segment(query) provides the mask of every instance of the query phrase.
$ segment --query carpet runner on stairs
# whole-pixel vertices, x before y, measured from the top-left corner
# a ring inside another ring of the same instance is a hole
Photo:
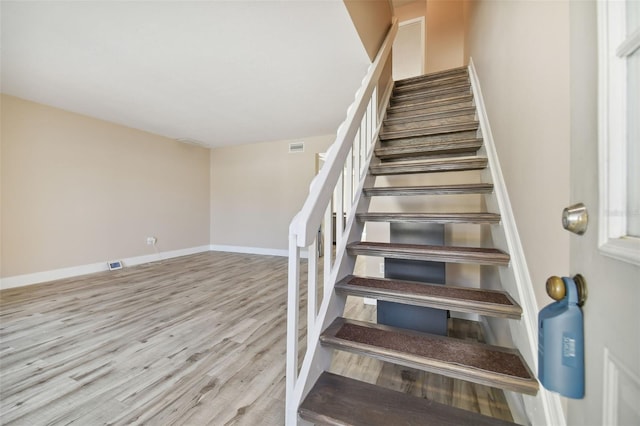
[[[321,343],[325,346],[373,357],[385,361],[486,385],[529,394],[536,394],[538,390],[538,382],[517,350],[424,333],[377,324],[338,317],[322,334]]]

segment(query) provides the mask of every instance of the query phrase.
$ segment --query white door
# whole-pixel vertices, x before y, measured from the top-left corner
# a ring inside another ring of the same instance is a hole
[[[610,227],[607,221],[617,222],[625,214],[629,219],[640,212],[622,211],[606,201],[617,196],[622,187],[633,188],[633,181],[618,185],[602,178],[607,174],[620,172],[623,165],[615,164],[615,157],[620,153],[616,147],[612,153],[600,148],[602,132],[607,132],[607,126],[599,123],[598,102],[605,97],[598,92],[599,78],[604,78],[606,73],[602,70],[598,71],[598,9],[603,2],[571,2],[571,191],[569,203],[585,203],[589,213],[589,224],[586,233],[581,236],[572,234],[570,243],[571,257],[571,275],[580,274],[585,277],[588,288],[588,297],[583,307],[585,340],[586,394],[583,400],[568,400],[567,421],[571,425],[640,425],[640,277],[640,250],[636,244],[640,239],[629,236],[617,240],[623,247],[626,243],[626,254],[616,255],[614,251],[603,248],[603,232]],[[637,84],[626,88],[630,108],[640,100]],[[609,119],[625,114],[619,107],[624,103],[618,100],[612,106]],[[626,76],[640,80],[640,68],[632,69]],[[628,114],[630,125],[638,124],[638,115]],[[639,63],[640,48],[635,53],[636,67]],[[637,133],[631,144],[640,145]],[[625,171],[622,178],[626,181],[630,174]],[[608,124],[610,130],[615,132],[616,125]],[[559,232],[568,232],[561,229],[559,217]],[[625,133],[632,135],[631,127]],[[633,0],[639,7],[640,2]]]
[[[392,76],[394,80],[398,80],[418,76],[424,74],[424,53],[425,55],[424,39],[425,29],[424,31],[425,19],[423,17],[401,22],[400,22],[396,38],[393,45],[392,54],[393,59],[392,70]]]

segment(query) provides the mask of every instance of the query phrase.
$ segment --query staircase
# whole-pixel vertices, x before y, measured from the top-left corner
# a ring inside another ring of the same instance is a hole
[[[467,68],[460,68],[395,82],[393,91],[369,170],[370,176],[408,175],[482,170],[488,166],[487,158],[479,153],[483,143],[472,95]],[[320,343],[323,348],[350,352],[405,366],[472,382],[531,395],[538,393],[538,382],[518,350],[354,320],[338,316],[321,332]],[[385,389],[324,371],[319,376],[298,409],[299,418],[315,424],[358,424],[377,425],[406,424],[511,424],[503,421]],[[507,292],[448,285],[437,285],[348,274],[335,284],[335,297],[360,296],[406,304],[502,318],[506,321],[518,321],[523,310]],[[356,240],[346,244],[346,256],[354,258],[359,255],[387,258],[488,265],[504,268],[510,264],[510,255],[496,248],[383,243]],[[500,226],[500,214],[493,212],[434,213],[427,211],[414,213],[368,212],[356,213],[356,220],[362,224],[369,222],[398,222],[450,224],[471,224]],[[465,184],[370,187],[363,188],[364,197],[419,197],[424,195],[489,194],[494,190],[491,184],[470,182]]]
[[[398,25],[395,19],[347,114],[302,207],[290,224],[287,318],[286,424],[395,425],[447,424],[458,425],[510,424],[500,420],[383,388],[329,372],[335,352],[340,351],[387,362],[400,369],[410,367],[433,374],[503,389],[509,406],[517,422],[535,425],[566,425],[559,396],[541,388],[531,371],[537,355],[537,304],[508,197],[473,61],[468,66],[392,83],[383,76]],[[347,296],[359,296],[407,306],[407,310],[434,308],[479,319],[488,335],[489,344],[394,327],[344,317]],[[441,285],[354,274],[357,257],[384,259],[386,264],[415,261],[447,262],[448,269],[480,265],[492,277]],[[375,222],[385,222],[395,229],[417,226],[440,227],[444,224],[456,235],[458,230],[482,229],[482,245],[464,242],[441,245],[412,243],[392,244],[371,238],[371,228],[380,225]],[[467,209],[435,209],[436,200],[456,200],[467,194],[482,201]],[[403,209],[375,209],[381,200],[391,200]],[[511,339],[491,335],[498,328]],[[366,223],[369,239],[363,239]]]

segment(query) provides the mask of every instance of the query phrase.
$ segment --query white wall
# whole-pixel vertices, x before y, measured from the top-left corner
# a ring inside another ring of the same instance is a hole
[[[208,245],[209,235],[209,155],[207,149],[180,143],[167,138],[2,94],[1,128],[2,176],[1,206],[2,278],[12,277],[89,264],[111,260],[155,254],[154,248],[146,244],[146,236],[157,236],[157,250],[174,251]]]
[[[569,267],[569,235],[561,228],[561,211],[569,202],[570,97],[569,92],[569,1],[480,1],[465,2],[465,20],[469,25],[466,35],[466,50],[472,56],[478,73],[498,154],[539,305],[544,306],[550,301],[545,292],[545,280],[552,275],[567,275]]]
[[[335,139],[335,135],[326,135],[287,141],[277,141],[212,149],[210,162],[211,172],[211,234],[210,238],[212,246],[256,248],[274,252],[288,250],[288,229],[291,219],[301,208],[308,194],[309,185],[315,173],[315,157],[317,153],[325,152]],[[289,142],[305,142],[305,151],[301,153],[288,153]]]

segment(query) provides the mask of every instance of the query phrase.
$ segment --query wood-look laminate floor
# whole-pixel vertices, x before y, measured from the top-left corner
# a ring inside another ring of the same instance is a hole
[[[284,384],[286,333],[287,259],[279,257],[210,252],[150,264],[0,292],[0,425],[102,425],[138,424],[161,425],[284,425]],[[503,418],[511,418],[500,391],[340,353],[331,369],[360,379]],[[347,316],[363,319],[374,318],[376,308],[363,305],[361,300],[350,299]]]

